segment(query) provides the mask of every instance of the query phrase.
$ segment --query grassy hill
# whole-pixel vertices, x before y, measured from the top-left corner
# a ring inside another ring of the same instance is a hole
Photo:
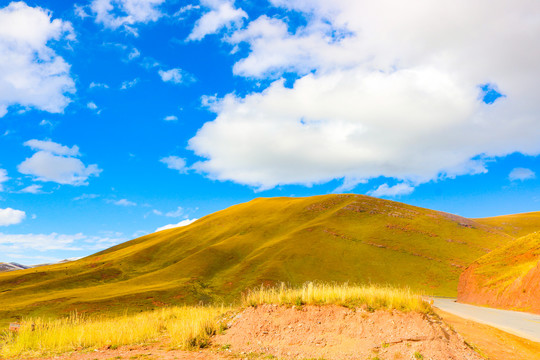
[[[458,291],[458,301],[511,309],[529,311],[540,313],[540,232],[522,237],[499,248],[480,258],[470,265],[461,276]]]
[[[482,255],[512,240],[511,236],[474,221],[453,215],[361,195],[328,195],[304,198],[261,198],[220,211],[205,217],[188,226],[162,231],[127,242],[77,261],[0,274],[0,322],[17,316],[58,314],[75,310],[93,312],[105,309],[109,312],[137,311],[167,304],[191,303],[234,300],[245,288],[282,281],[295,285],[314,280],[325,281],[406,285],[415,290],[437,295],[456,295],[458,277],[464,268]]]
[[[515,237],[521,237],[540,230],[540,212],[530,212],[528,213],[516,214],[477,219],[473,219],[474,221],[497,229]]]

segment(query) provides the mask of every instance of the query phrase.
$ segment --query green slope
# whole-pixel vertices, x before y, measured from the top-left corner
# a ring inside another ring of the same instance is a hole
[[[531,212],[527,213],[499,216],[486,218],[474,219],[475,221],[488,226],[493,227],[515,237],[521,237],[540,230],[540,212]]]
[[[305,198],[261,198],[209,215],[186,227],[167,230],[136,239],[74,262],[0,274],[0,320],[17,315],[42,315],[63,313],[75,310],[119,312],[150,308],[166,304],[189,303],[219,300],[232,301],[247,287],[280,281],[296,284],[311,280],[406,285],[414,289],[437,295],[455,295],[459,275],[464,267],[489,251],[513,239],[508,235],[476,222],[453,215],[360,195],[328,195]]]

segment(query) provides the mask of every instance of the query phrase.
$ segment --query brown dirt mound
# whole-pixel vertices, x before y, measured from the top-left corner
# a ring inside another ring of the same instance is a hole
[[[354,310],[338,306],[305,306],[300,308],[271,305],[263,305],[255,308],[251,307],[246,309],[232,320],[229,328],[224,334],[215,337],[214,342],[228,348],[233,352],[241,353],[265,353],[281,358],[297,359],[318,358],[342,360],[351,359],[448,359],[482,359],[479,355],[466,345],[460,336],[440,321],[438,317],[417,313],[408,313],[383,311],[369,312],[360,309]]]

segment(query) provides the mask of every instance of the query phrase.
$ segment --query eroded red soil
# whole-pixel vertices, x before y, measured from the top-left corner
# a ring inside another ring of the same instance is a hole
[[[458,301],[461,302],[482,305],[504,309],[519,310],[540,314],[540,260],[535,268],[532,269],[524,276],[515,280],[509,287],[502,291],[485,285],[489,280],[482,277],[476,273],[477,264],[471,265],[464,271],[460,277],[458,288]]]

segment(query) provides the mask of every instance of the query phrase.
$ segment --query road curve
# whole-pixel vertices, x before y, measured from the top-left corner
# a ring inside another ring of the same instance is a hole
[[[433,302],[433,306],[447,312],[466,319],[492,326],[507,332],[536,342],[540,342],[540,315],[515,311],[503,310],[477,306],[467,304],[457,303],[455,298],[432,298]]]

